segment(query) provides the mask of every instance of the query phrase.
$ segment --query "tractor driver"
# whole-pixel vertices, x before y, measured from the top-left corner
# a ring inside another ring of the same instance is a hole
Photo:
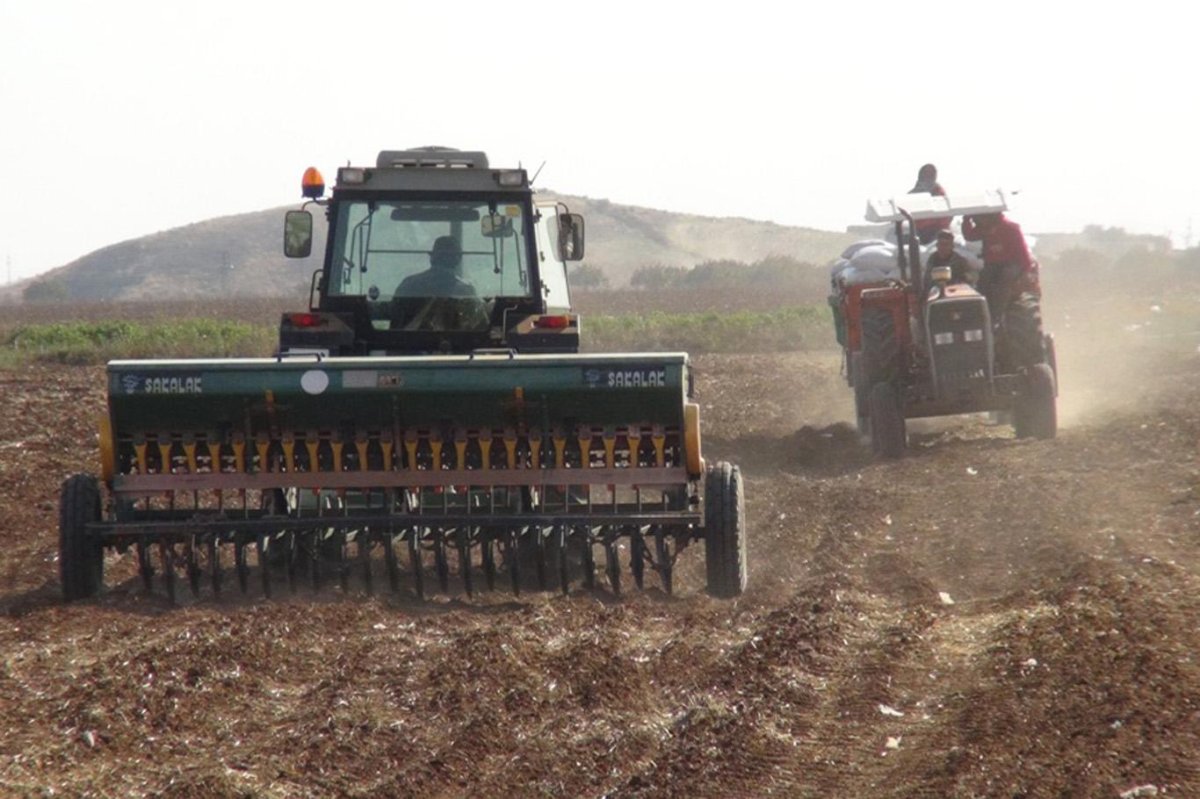
[[[396,297],[473,297],[477,295],[474,286],[459,275],[462,258],[462,252],[456,239],[452,236],[441,236],[434,240],[430,254],[430,268],[424,272],[413,274],[401,281],[395,293]]]
[[[930,281],[930,271],[935,267],[949,266],[951,270],[951,283],[971,283],[971,272],[969,263],[962,255],[955,251],[954,244],[954,235],[951,230],[944,228],[937,232],[935,251],[929,255],[926,266],[925,279],[926,286]]]
[[[459,275],[463,252],[454,236],[442,236],[435,239],[430,252],[430,269],[411,275],[400,282],[393,296],[392,329],[416,330],[463,331],[487,329],[489,322],[486,306],[478,297],[474,286]]]

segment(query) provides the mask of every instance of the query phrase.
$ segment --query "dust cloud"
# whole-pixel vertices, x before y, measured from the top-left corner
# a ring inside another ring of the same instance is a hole
[[[1043,303],[1045,327],[1055,338],[1058,364],[1059,392],[1058,410],[1060,427],[1068,428],[1099,422],[1116,414],[1142,411],[1166,386],[1184,363],[1195,360],[1200,342],[1200,292],[1183,290],[1169,300],[1154,292],[1133,293],[1117,287],[1107,292],[1092,286],[1088,291],[1073,291],[1071,285],[1059,285],[1055,294],[1047,294]]]

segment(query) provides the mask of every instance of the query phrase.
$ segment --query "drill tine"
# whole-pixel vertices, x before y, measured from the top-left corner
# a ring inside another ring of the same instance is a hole
[[[388,530],[384,535],[382,539],[384,550],[384,558],[390,589],[392,593],[396,593],[399,588],[399,579],[397,558],[395,550],[395,536],[393,530]]]
[[[371,568],[370,545],[370,538],[369,531],[365,529],[358,531],[356,538],[357,553],[363,576],[365,592],[369,595],[373,595],[373,577]]]
[[[420,528],[412,527],[409,531],[408,541],[409,547],[410,565],[413,576],[415,596],[419,599],[425,599],[425,594],[421,553]]]
[[[173,544],[164,539],[160,543],[161,556],[163,563],[163,571],[164,585],[169,601],[173,606],[176,602],[175,569],[174,564],[174,551]]]
[[[457,539],[460,575],[463,582],[465,594],[469,597],[473,596],[474,592],[470,553],[471,548],[470,533],[470,528],[463,526],[457,530]]]
[[[242,538],[241,534],[237,534],[234,539],[234,546],[235,566],[239,587],[243,594],[247,593],[248,589],[248,567],[246,562],[245,543]]]
[[[555,531],[557,547],[557,562],[559,574],[560,590],[564,596],[569,595],[569,588],[568,553],[567,549],[568,545],[567,526],[559,524]]]
[[[220,561],[220,548],[218,539],[219,535],[214,533],[208,540],[207,546],[212,588],[215,595],[219,596],[221,592],[222,582],[222,577]]]

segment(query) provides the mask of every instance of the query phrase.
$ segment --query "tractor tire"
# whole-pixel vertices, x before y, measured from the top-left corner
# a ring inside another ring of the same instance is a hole
[[[902,457],[907,447],[906,423],[899,391],[893,383],[879,382],[873,386],[870,394],[871,438],[873,450],[881,457],[893,459]]]
[[[739,597],[744,591],[748,582],[747,559],[747,535],[744,502],[744,489],[740,469],[726,462],[720,462],[708,468],[705,484],[705,539],[707,590],[712,597],[725,599]]]
[[[852,382],[854,392],[856,427],[859,434],[865,436],[870,434],[870,406],[869,402],[871,383],[865,367],[865,359],[862,353],[852,353],[850,357]]]
[[[862,363],[861,373],[866,376],[864,388],[868,393],[876,383],[896,381],[900,374],[901,361],[900,344],[895,327],[893,316],[886,308],[868,308],[862,312],[862,347],[860,356]],[[855,375],[856,385],[859,376]]]
[[[64,481],[61,491],[60,506],[60,542],[59,561],[61,582],[64,598],[68,601],[88,598],[97,594],[103,586],[103,548],[98,538],[93,537],[86,529],[87,524],[101,521],[101,498],[98,480],[90,474],[76,474]]]
[[[1007,356],[1007,370],[1015,371],[1024,368],[1028,368],[1047,362],[1047,355],[1042,328],[1040,305],[1036,296],[1028,293],[1022,295],[1009,306],[1005,312],[1004,333],[1005,340],[1003,349]]]
[[[1027,373],[1025,388],[1014,404],[1014,431],[1017,438],[1033,437],[1044,440],[1052,439],[1056,436],[1057,422],[1055,377],[1051,365],[1042,362],[1032,367]]]
[[[845,316],[842,310],[842,304],[840,295],[836,294],[830,294],[827,299],[829,305],[831,309],[835,328],[835,335],[839,346],[845,347],[847,344],[847,326]]]
[[[1055,339],[1052,334],[1045,334],[1043,337],[1043,345],[1046,356],[1046,361],[1049,365],[1054,376],[1055,396],[1057,397],[1059,389],[1058,378],[1057,359]]]

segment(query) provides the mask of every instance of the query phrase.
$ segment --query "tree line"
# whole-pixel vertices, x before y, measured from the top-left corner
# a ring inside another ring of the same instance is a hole
[[[631,288],[647,290],[682,289],[743,288],[747,286],[799,288],[813,287],[823,289],[828,281],[828,273],[812,264],[787,256],[774,255],[752,262],[746,262],[730,259],[707,260],[691,267],[657,264],[649,264],[638,267],[630,276]],[[586,264],[572,270],[571,277],[572,286],[585,289],[602,289],[611,287],[608,278],[601,266]]]

